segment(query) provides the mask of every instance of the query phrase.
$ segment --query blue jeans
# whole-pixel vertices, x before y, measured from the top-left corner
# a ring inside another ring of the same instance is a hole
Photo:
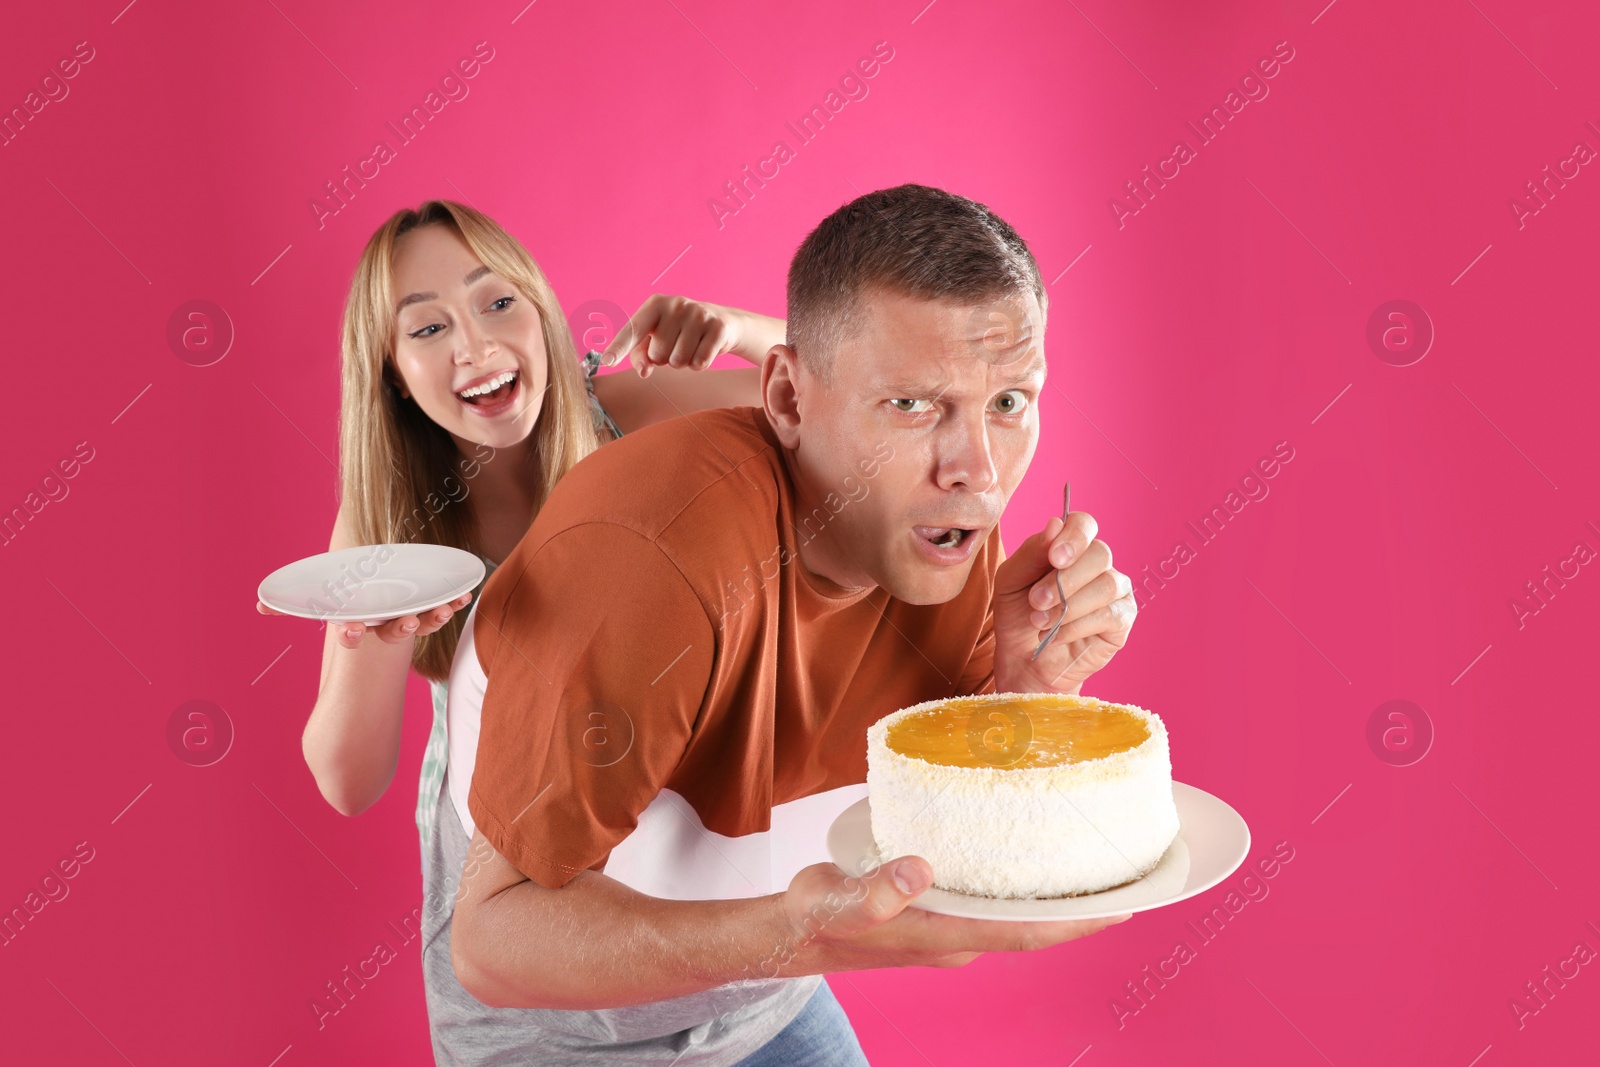
[[[869,1067],[846,1014],[824,980],[796,1017],[769,1042],[738,1063],[735,1067]]]

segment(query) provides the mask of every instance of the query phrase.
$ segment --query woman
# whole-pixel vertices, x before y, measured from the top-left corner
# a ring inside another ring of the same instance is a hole
[[[491,572],[520,540],[557,479],[602,443],[656,421],[701,408],[759,403],[759,370],[694,373],[727,351],[759,364],[771,346],[784,340],[784,321],[675,297],[650,297],[606,352],[607,365],[629,358],[639,373],[594,376],[602,357],[591,352],[580,365],[562,311],[546,278],[521,244],[487,216],[457,202],[433,200],[390,217],[369,240],[357,265],[344,314],[340,444],[342,493],[329,551],[358,545],[417,541],[459,547],[479,555]],[[380,799],[396,771],[408,666],[430,680],[434,722],[423,761],[416,818],[425,854],[446,761],[445,708],[451,663],[472,593],[449,604],[369,628],[357,622],[327,625],[318,696],[303,735],[303,754],[326,800],[342,813],[355,816]]]

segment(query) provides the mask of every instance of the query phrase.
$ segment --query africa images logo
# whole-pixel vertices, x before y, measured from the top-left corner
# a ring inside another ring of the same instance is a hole
[[[1108,198],[1108,208],[1119,230],[1125,228],[1127,219],[1140,213],[1166,184],[1180,175],[1183,167],[1199,157],[1198,149],[1212,144],[1225,128],[1240,115],[1249,103],[1265,101],[1270,92],[1269,80],[1277,76],[1297,55],[1287,41],[1280,41],[1274,47],[1272,55],[1258,60],[1254,68],[1240,78],[1239,89],[1230,91],[1196,122],[1186,122],[1186,126],[1194,134],[1195,146],[1186,139],[1178,140],[1167,157],[1143,168],[1143,177],[1125,182],[1126,194]]]

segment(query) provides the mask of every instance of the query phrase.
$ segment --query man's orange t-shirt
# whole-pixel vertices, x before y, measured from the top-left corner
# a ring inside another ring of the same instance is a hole
[[[681,899],[723,899],[781,891],[798,868],[827,858],[823,841],[833,816],[866,793],[866,729],[881,716],[923,700],[994,690],[992,588],[1003,553],[997,528],[980,547],[962,593],[944,604],[917,606],[894,599],[880,586],[851,592],[805,569],[798,550],[866,496],[883,467],[897,462],[891,444],[864,445],[856,472],[808,515],[797,515],[794,488],[779,442],[761,408],[701,411],[629,434],[583,459],[555,486],[526,536],[489,579],[477,605],[472,637],[486,682],[468,808],[489,843],[532,880],[553,889],[585,869],[598,869],[652,895]]]

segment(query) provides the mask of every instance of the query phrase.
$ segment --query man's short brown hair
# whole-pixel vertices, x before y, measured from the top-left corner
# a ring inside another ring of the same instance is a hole
[[[1032,290],[1043,314],[1047,300],[1038,267],[1028,247],[1012,227],[983,204],[937,188],[908,184],[865,194],[837,209],[807,236],[790,263],[787,288],[787,343],[811,371],[830,382],[833,352],[860,320],[865,290],[876,287],[915,297],[973,304]]]

